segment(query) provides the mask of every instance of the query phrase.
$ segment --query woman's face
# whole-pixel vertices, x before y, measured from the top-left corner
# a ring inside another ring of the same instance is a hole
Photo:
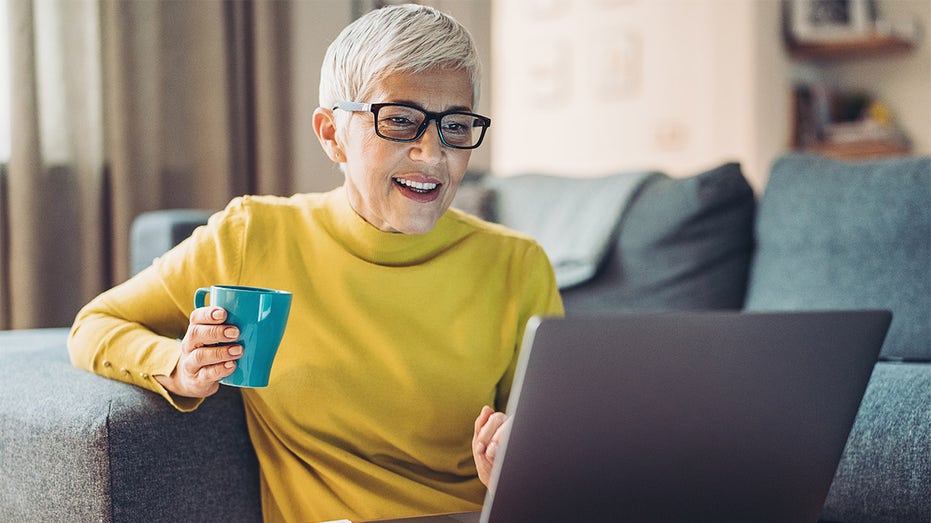
[[[471,151],[445,147],[440,140],[435,123],[431,121],[423,136],[417,141],[404,143],[394,142],[378,137],[375,132],[373,115],[369,112],[354,112],[349,119],[347,127],[337,140],[344,156],[345,188],[353,209],[372,225],[383,231],[419,234],[430,232],[449,207],[466,171]],[[366,103],[410,103],[432,112],[441,112],[453,109],[472,110],[472,89],[468,74],[461,70],[438,69],[416,74],[395,74],[378,83]]]

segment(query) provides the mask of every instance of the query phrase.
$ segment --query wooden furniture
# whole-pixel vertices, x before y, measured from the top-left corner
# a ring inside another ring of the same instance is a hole
[[[867,137],[862,140],[836,143],[828,139],[823,133],[824,115],[818,116],[817,102],[812,100],[812,94],[808,86],[798,86],[793,90],[791,103],[792,133],[789,143],[793,149],[838,158],[874,158],[907,155],[910,151],[909,143],[901,137],[882,138],[878,139]],[[786,33],[786,47],[791,60],[801,63],[806,63],[816,68],[826,67],[841,61],[896,56],[914,51],[914,45],[911,41],[895,36],[878,33],[871,33],[861,38],[832,41],[805,42],[796,40]],[[826,108],[821,106],[822,114]]]
[[[914,49],[914,44],[910,41],[895,36],[873,33],[861,39],[832,42],[801,42],[790,39],[786,42],[791,58],[798,60],[834,60],[873,57],[907,53]]]

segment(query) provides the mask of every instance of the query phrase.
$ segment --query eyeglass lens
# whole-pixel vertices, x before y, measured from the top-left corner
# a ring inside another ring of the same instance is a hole
[[[397,105],[386,105],[380,107],[376,116],[378,133],[386,138],[396,140],[414,140],[420,135],[425,127],[424,122],[427,116],[424,112],[412,107]],[[475,145],[481,140],[485,122],[469,113],[449,113],[442,116],[439,125],[443,139],[448,145],[456,147],[471,147]]]

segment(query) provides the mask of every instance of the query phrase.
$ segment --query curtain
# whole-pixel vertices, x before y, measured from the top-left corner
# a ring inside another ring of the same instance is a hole
[[[12,109],[12,154],[7,170],[0,174],[0,329],[69,326],[79,308],[101,291],[127,278],[131,220],[144,211],[168,208],[220,209],[234,196],[246,193],[289,194],[298,190],[329,189],[341,179],[319,150],[310,125],[310,113],[315,105],[317,72],[325,44],[308,53],[303,47],[308,39],[328,42],[349,19],[349,2],[299,2],[99,0],[9,0]],[[338,10],[333,23],[319,24],[318,11]],[[327,169],[309,184],[302,173]],[[315,28],[310,36],[293,28],[300,23]]]

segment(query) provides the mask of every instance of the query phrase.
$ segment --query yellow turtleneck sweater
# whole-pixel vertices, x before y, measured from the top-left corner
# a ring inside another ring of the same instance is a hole
[[[504,409],[525,324],[532,315],[562,314],[562,306],[551,267],[540,245],[525,236],[450,209],[428,235],[387,234],[371,226],[353,211],[342,188],[324,194],[237,198],[194,234],[137,276],[99,296],[78,313],[68,346],[75,366],[158,392],[180,410],[193,410],[200,402],[170,395],[152,376],[170,374],[176,363],[197,288],[217,284],[252,285],[293,291],[293,301],[289,322],[266,389],[242,389],[247,421],[260,466],[263,513],[266,521],[319,521],[342,518],[363,519],[478,509],[485,495],[470,454],[473,423],[483,404]]]

